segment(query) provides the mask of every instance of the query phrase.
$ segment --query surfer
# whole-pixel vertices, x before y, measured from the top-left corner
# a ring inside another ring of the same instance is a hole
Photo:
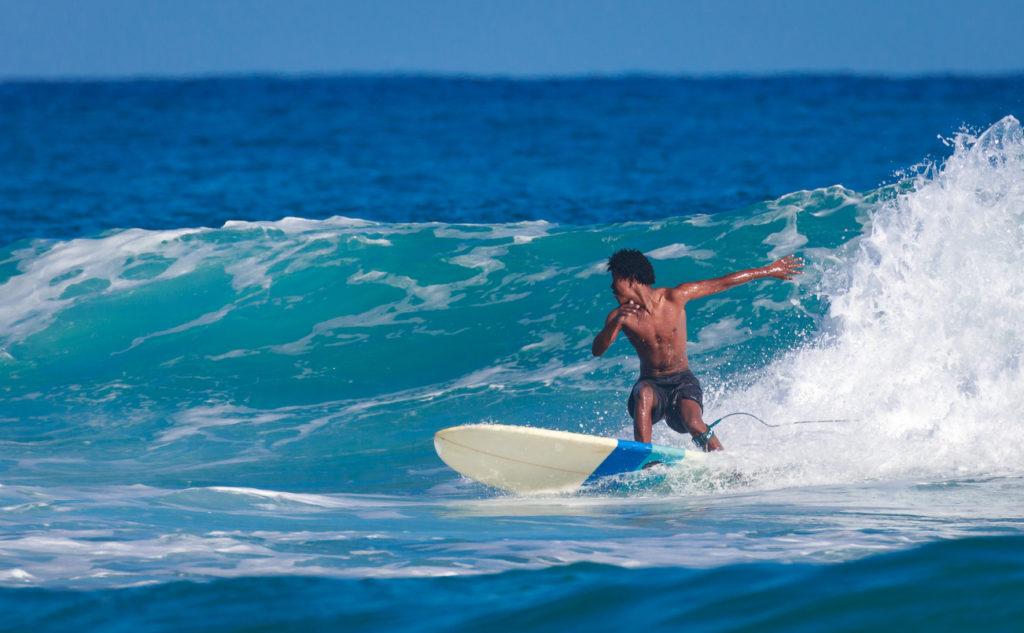
[[[768,278],[790,280],[794,274],[802,274],[803,260],[790,254],[767,266],[740,271],[714,279],[683,283],[674,287],[654,287],[655,279],[652,264],[639,250],[625,249],[616,252],[608,260],[607,269],[612,275],[611,288],[619,306],[607,315],[604,327],[593,340],[592,354],[602,356],[622,330],[640,358],[640,376],[633,388],[627,406],[634,423],[634,440],[650,444],[653,424],[663,419],[676,432],[690,434],[704,451],[721,450],[722,445],[703,421],[702,391],[699,382],[690,369],[686,348],[687,336],[685,305],[688,301],[714,294],[751,281]]]

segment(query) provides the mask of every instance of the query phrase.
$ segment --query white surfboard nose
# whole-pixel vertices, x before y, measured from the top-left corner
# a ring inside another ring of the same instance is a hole
[[[472,479],[504,490],[521,493],[561,492],[577,489],[617,446],[617,440],[536,428],[483,424],[448,428],[436,433],[434,438],[435,448],[442,460],[456,471]]]

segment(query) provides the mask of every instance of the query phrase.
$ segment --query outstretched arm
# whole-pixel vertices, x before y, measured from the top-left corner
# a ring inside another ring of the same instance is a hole
[[[684,294],[687,300],[708,296],[757,279],[772,278],[783,280],[793,280],[793,275],[802,274],[803,260],[792,255],[788,255],[767,266],[740,271],[714,279],[680,284],[675,290]]]

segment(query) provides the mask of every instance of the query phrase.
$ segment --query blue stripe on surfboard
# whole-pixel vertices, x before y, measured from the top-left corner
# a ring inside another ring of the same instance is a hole
[[[588,482],[600,477],[634,471],[640,468],[651,452],[653,445],[625,440],[618,440],[617,446],[593,472],[588,478]]]
[[[663,463],[672,463],[681,461],[687,457],[687,449],[655,445],[652,445],[652,451],[647,461],[659,461]]]
[[[626,440],[617,440],[617,445],[605,459],[591,474],[583,484],[591,483],[598,478],[639,470],[650,461],[657,461],[668,463],[679,461],[684,459],[686,453],[685,449],[679,449]]]

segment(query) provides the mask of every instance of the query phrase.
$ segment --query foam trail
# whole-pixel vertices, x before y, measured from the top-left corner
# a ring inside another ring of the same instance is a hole
[[[987,474],[1019,471],[1024,455],[1024,433],[1018,399],[1024,380],[1020,361],[1024,345],[1024,278],[1019,273],[1024,251],[1024,138],[1019,121],[1009,115],[978,137],[963,132],[954,139],[955,153],[943,164],[919,176],[912,190],[880,205],[871,215],[871,227],[846,264],[823,278],[820,291],[830,302],[826,330],[819,342],[772,365],[754,385],[723,401],[723,409],[756,410],[776,421],[838,417],[857,420],[845,426],[796,427],[776,432],[735,423],[732,443],[756,463],[774,461],[774,484],[843,482],[861,479],[912,477],[945,478],[971,473]]]

